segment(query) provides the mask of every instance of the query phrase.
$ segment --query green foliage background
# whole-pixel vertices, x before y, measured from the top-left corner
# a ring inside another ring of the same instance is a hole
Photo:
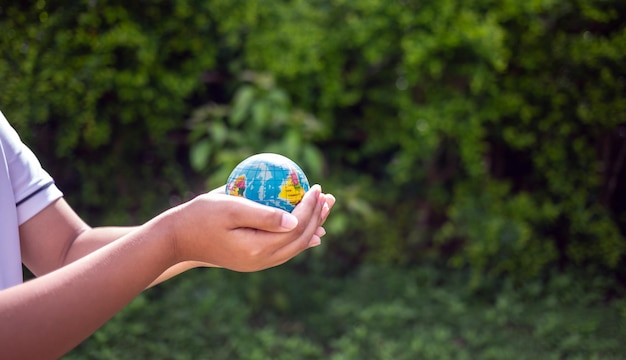
[[[548,284],[556,274],[572,274],[584,283],[604,283],[593,289],[609,299],[623,297],[626,268],[626,2],[609,0],[543,1],[486,0],[368,1],[319,0],[305,1],[211,0],[141,1],[133,3],[105,0],[65,2],[40,0],[0,4],[0,108],[42,160],[74,207],[93,224],[136,223],[199,192],[221,185],[237,162],[258,151],[280,152],[298,161],[313,180],[339,199],[327,227],[329,234],[323,248],[307,258],[310,273],[348,276],[362,263],[411,269],[426,265],[468,273],[465,284],[473,293],[487,292],[507,281],[514,288],[533,280]]]

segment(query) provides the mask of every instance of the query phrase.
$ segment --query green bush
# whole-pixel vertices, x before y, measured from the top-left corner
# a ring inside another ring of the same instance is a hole
[[[59,1],[41,1],[2,5],[0,29],[4,34],[1,44],[3,56],[0,62],[0,74],[5,80],[0,100],[5,114],[15,125],[27,142],[31,143],[72,203],[86,216],[100,222],[135,222],[146,217],[147,212],[166,205],[170,195],[180,193],[185,186],[185,165],[181,164],[179,151],[186,151],[185,117],[189,112],[189,98],[199,89],[201,72],[215,66],[216,47],[205,47],[205,37],[210,28],[199,28],[187,25],[208,23],[207,13],[193,11],[186,2],[155,2],[133,5],[115,1],[80,1],[69,4]]]
[[[245,35],[230,44],[240,55],[237,67],[271,71],[298,103],[316,113],[326,126],[327,139],[320,139],[330,170],[341,171],[331,184],[341,200],[344,191],[367,201],[381,221],[371,220],[367,207],[340,205],[339,212],[351,215],[339,228],[350,238],[357,236],[364,245],[358,246],[344,242],[330,244],[333,252],[382,262],[408,264],[429,258],[450,259],[447,264],[473,269],[475,286],[487,277],[513,276],[521,281],[546,272],[553,267],[590,267],[623,274],[626,250],[624,196],[619,190],[624,178],[619,150],[624,146],[617,127],[626,122],[624,72],[624,5],[616,1],[538,2],[449,1],[391,2],[381,0],[355,3],[343,1],[274,3],[259,7],[257,1],[246,1],[242,11],[246,14],[227,24]],[[218,8],[223,19],[240,4]]]
[[[242,75],[242,84],[237,88],[231,106],[211,103],[196,109],[190,119],[191,132],[190,137],[192,144],[190,150],[191,165],[197,172],[208,176],[207,187],[214,188],[223,185],[232,170],[241,160],[253,154],[267,152],[280,153],[298,162],[312,179],[321,179],[321,173],[323,157],[320,151],[312,141],[321,130],[321,124],[314,116],[292,106],[288,95],[281,89],[277,87],[271,75],[247,72]]]
[[[465,287],[467,276],[459,271],[445,271],[427,266],[409,270],[364,266],[350,277],[334,279],[304,273],[298,269],[288,266],[254,274],[241,274],[213,269],[196,271],[149,290],[64,359],[199,359],[432,359],[624,359],[626,329],[618,303],[606,304],[603,299],[589,296],[595,289],[568,275],[557,276],[551,282],[531,281],[522,286],[512,286],[512,282],[486,297],[478,297]]]
[[[0,76],[5,80],[0,99],[4,113],[21,131],[80,211],[97,222],[136,221],[197,191],[218,185],[236,162],[253,152],[280,151],[293,157],[340,200],[328,226],[331,235],[324,255],[341,271],[361,262],[409,265],[430,262],[471,270],[470,285],[479,287],[509,276],[521,282],[550,274],[552,269],[580,268],[589,273],[624,279],[626,217],[624,138],[619,129],[626,121],[624,2],[603,0],[551,1],[340,1],[177,0],[130,4],[112,0],[65,3],[42,0],[2,6]]]

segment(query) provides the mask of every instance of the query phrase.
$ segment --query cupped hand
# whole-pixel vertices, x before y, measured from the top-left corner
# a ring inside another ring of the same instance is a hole
[[[282,210],[258,204],[247,199],[227,195],[217,190],[199,196],[174,210],[174,250],[179,261],[196,261],[239,271],[256,271],[282,264],[308,248],[319,245],[325,232],[322,226],[335,202],[334,196],[327,194],[323,194],[319,185],[315,185],[307,193],[291,214]]]

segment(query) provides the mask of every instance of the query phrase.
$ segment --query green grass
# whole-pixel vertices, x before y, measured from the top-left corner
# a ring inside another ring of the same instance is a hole
[[[65,359],[286,359],[626,359],[626,300],[607,301],[594,287],[593,281],[582,281],[571,275],[560,275],[545,283],[536,281],[518,287],[503,282],[493,291],[469,292],[464,274],[425,267],[406,270],[365,266],[345,277],[326,277],[305,272],[293,265],[251,274],[242,274],[213,269],[194,270],[144,293],[84,343],[67,355]]]

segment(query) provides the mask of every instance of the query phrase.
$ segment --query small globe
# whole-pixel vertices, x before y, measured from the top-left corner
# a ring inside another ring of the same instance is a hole
[[[237,165],[228,178],[226,186],[226,193],[231,195],[244,197],[258,203],[282,209],[291,212],[302,199],[304,195],[309,189],[308,179],[300,167],[287,157],[278,154],[268,153],[262,153],[249,157]]]

